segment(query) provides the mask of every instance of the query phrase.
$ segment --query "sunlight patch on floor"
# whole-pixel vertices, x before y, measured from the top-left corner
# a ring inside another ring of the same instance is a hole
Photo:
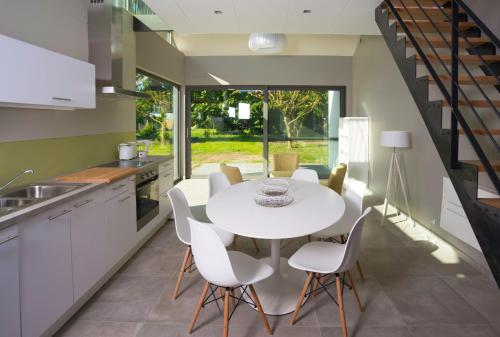
[[[424,226],[413,219],[413,222],[409,219],[407,215],[402,212],[398,215],[397,210],[393,205],[389,205],[385,223],[384,224],[385,226],[392,225],[396,226],[403,233],[416,242],[428,242],[438,248],[433,251],[430,254],[439,261],[444,264],[457,264],[461,261],[457,251],[453,246],[436,235]],[[383,213],[383,205],[377,205],[372,207],[382,215]]]

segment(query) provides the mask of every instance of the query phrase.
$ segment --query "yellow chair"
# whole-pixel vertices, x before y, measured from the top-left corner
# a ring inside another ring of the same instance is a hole
[[[295,153],[279,153],[271,155],[271,161],[272,165],[271,170],[271,177],[291,177],[293,173],[299,166],[299,155]]]
[[[334,168],[333,168],[328,179],[328,183],[327,186],[336,192],[340,195],[342,195],[343,182],[344,182],[345,177],[347,169],[347,165],[343,163],[341,163]]]
[[[220,169],[222,173],[224,173],[227,177],[231,185],[237,184],[238,183],[243,182],[243,179],[240,171],[238,167],[230,166],[224,163],[220,163]]]

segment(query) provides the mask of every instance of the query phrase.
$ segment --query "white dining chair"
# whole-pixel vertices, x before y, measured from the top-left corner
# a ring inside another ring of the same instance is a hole
[[[193,264],[192,259],[191,238],[191,234],[188,219],[193,217],[186,198],[183,192],[179,188],[175,187],[167,191],[172,204],[173,212],[174,216],[176,233],[179,240],[188,246],[182,262],[173,295],[173,300],[176,300],[184,274],[189,271],[190,272]],[[212,223],[207,223],[206,226],[212,228],[220,238],[222,242],[226,247],[232,244],[235,235],[216,227]]]
[[[361,303],[350,272],[358,259],[360,251],[362,229],[365,218],[372,211],[370,206],[364,212],[357,220],[349,234],[346,244],[341,244],[332,242],[316,241],[307,243],[291,256],[288,262],[291,267],[305,271],[307,276],[304,286],[297,300],[296,307],[289,323],[294,324],[305,297],[312,293],[324,290],[330,295],[327,289],[329,285],[335,283],[337,292],[337,302],[339,309],[339,314],[342,327],[343,336],[347,337],[347,332],[343,298],[344,286],[346,285],[353,290],[360,311],[364,311]],[[328,276],[335,275],[335,280],[330,282],[325,282]],[[307,293],[313,279],[314,278],[315,283],[311,290]],[[348,282],[345,279],[347,274]]]
[[[268,333],[273,334],[254,288],[253,284],[269,277],[273,274],[273,268],[267,264],[250,256],[237,251],[227,251],[220,238],[211,226],[193,219],[189,218],[191,233],[191,241],[194,258],[198,270],[206,281],[204,285],[187,332],[191,334],[195,325],[202,307],[211,302],[224,298],[223,323],[223,337],[227,337],[229,330],[229,319],[236,308],[241,302],[247,302],[256,308],[263,322]],[[234,307],[230,314],[229,310],[230,297]],[[236,289],[240,289],[240,295],[236,295]],[[210,296],[206,295],[210,289]]]
[[[208,178],[209,184],[209,198],[213,197],[217,193],[231,186],[231,184],[225,173],[220,172],[216,172],[209,174]],[[252,242],[257,253],[261,253],[256,239],[252,237]],[[236,236],[233,245],[233,249],[237,250],[236,249]]]
[[[321,231],[312,234],[312,236],[323,240],[335,240],[335,238],[339,238],[340,243],[345,243],[348,235],[356,221],[361,216],[363,209],[363,200],[366,189],[366,185],[361,182],[351,182],[345,192],[343,198],[346,206],[344,215],[340,220],[331,226]],[[362,280],[364,280],[364,275],[359,261],[356,261],[357,267]]]
[[[299,168],[294,171],[291,177],[291,178],[295,180],[306,181],[315,183],[319,183],[319,178],[317,173],[315,170],[303,168]]]

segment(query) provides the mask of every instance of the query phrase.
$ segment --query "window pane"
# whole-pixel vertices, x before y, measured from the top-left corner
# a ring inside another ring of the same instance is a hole
[[[136,102],[136,138],[139,140],[151,140],[154,144],[149,150],[150,155],[175,155],[175,178],[179,176],[177,161],[178,132],[177,131],[179,100],[179,90],[175,86],[164,80],[142,73],[137,73],[136,78],[136,86],[138,91],[146,93],[151,97],[148,99],[138,99]]]
[[[321,178],[327,178],[333,166],[337,165],[338,157],[338,133],[339,117],[341,113],[341,96],[340,91],[328,90],[313,90],[300,89],[296,90],[269,90],[269,154],[291,152],[298,154],[300,166],[315,169]]]

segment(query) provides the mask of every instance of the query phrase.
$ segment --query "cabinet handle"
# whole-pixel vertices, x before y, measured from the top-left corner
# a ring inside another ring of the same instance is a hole
[[[71,212],[71,210],[64,210],[61,214],[54,216],[49,216],[48,218],[49,220],[53,220],[66,214]]]
[[[120,184],[120,185],[113,188],[111,189],[114,191],[118,190],[126,186],[126,184]]]
[[[126,197],[117,201],[122,202],[123,202],[129,199],[131,197],[129,196]]]
[[[71,98],[59,97],[55,96],[57,97],[52,97],[52,100],[62,101],[69,102],[73,100]]]
[[[0,241],[0,245],[10,241],[17,238],[20,235],[11,235]]]
[[[87,199],[89,200],[86,200],[80,204],[75,204],[74,207],[77,208],[81,207],[93,201],[92,199]]]

